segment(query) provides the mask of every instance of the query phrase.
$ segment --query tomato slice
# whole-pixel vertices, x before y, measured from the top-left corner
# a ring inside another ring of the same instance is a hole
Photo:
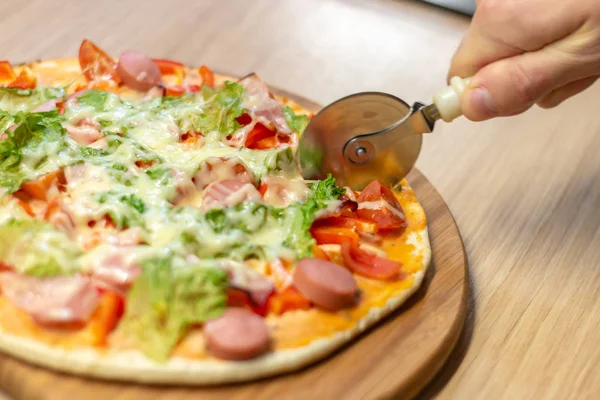
[[[264,305],[260,306],[253,303],[247,293],[239,289],[233,288],[229,288],[227,292],[227,307],[239,307],[246,308],[252,311],[256,314],[262,316],[266,316],[268,312],[268,299]]]
[[[311,233],[314,238],[318,244],[339,244],[348,243],[358,247],[359,236],[354,230],[349,228],[329,227],[321,227],[311,228]]]
[[[42,200],[49,200],[49,193],[53,187],[57,188],[61,185],[66,183],[63,171],[59,170],[60,171],[54,171],[44,175],[36,179],[25,182],[21,185],[21,189],[30,196],[35,199]]]
[[[360,194],[357,199],[359,205],[356,214],[360,218],[375,222],[380,230],[403,229],[406,225],[406,221],[400,203],[391,190],[380,182],[374,181],[365,188]]]
[[[199,91],[201,86],[190,84],[187,85],[178,85],[166,87],[166,89],[164,95],[167,96],[171,96],[175,97],[183,95],[185,93],[194,93]]]
[[[214,87],[215,83],[215,79],[213,71],[206,66],[204,65],[199,68],[199,73],[203,80],[203,84],[208,85],[206,86]]]
[[[307,309],[311,308],[311,302],[305,297],[293,286],[289,286],[281,292],[273,294],[268,300],[268,310],[276,315],[280,315],[286,312],[294,310]]]
[[[166,75],[170,77],[168,84],[169,83],[173,85],[178,85],[182,84],[185,76],[185,68],[183,64],[178,62],[166,59],[151,59],[158,67],[161,73],[164,77]]]
[[[245,141],[245,147],[251,149],[257,149],[257,144],[262,140],[267,138],[276,137],[277,132],[268,128],[264,125],[260,123],[256,123],[253,129],[248,134]]]
[[[322,259],[322,260],[331,261],[330,257],[328,256],[326,252],[317,245],[313,245],[312,247],[312,251],[315,258]]]
[[[124,311],[124,300],[119,294],[108,291],[103,294],[98,307],[88,323],[87,327],[92,336],[92,344],[98,346],[106,345],[108,335],[116,326]]]
[[[158,66],[160,71],[162,75],[169,74],[176,74],[183,73],[185,67],[182,63],[166,59],[152,59],[153,62]]]
[[[332,227],[347,228],[355,230],[356,232],[375,233],[377,232],[377,224],[373,222],[357,218],[350,217],[344,216],[336,216],[324,218],[317,220],[313,223],[313,227],[326,227],[324,226]]]
[[[31,89],[35,89],[37,82],[37,77],[33,73],[30,68],[24,67],[14,81],[8,84],[8,88]]]
[[[245,126],[251,123],[252,122],[252,118],[249,114],[245,113],[240,116],[236,118],[236,120],[240,125]]]
[[[20,207],[22,207],[27,214],[33,217],[35,214],[30,204],[29,203],[17,198],[16,200]]]
[[[0,61],[0,85],[4,86],[9,84],[16,80],[17,77],[9,61]]]
[[[347,242],[341,244],[341,252],[343,261],[345,266],[354,272],[365,277],[380,280],[386,280],[405,277],[401,272],[403,264],[392,260],[374,255],[361,249],[356,245]]]
[[[100,80],[111,80],[118,83],[121,81],[116,71],[116,62],[111,57],[89,40],[86,39],[82,41],[79,51],[79,61],[81,69],[89,81]]]

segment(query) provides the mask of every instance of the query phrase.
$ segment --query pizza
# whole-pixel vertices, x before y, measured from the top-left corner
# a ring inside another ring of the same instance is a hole
[[[81,375],[128,381],[180,384],[215,384],[246,381],[296,370],[327,356],[397,308],[420,286],[431,258],[425,213],[406,180],[392,190],[375,180],[360,192],[337,185],[333,176],[315,182],[302,179],[295,156],[298,142],[313,113],[289,99],[275,95],[255,73],[239,79],[216,74],[208,67],[191,68],[172,60],[152,59],[138,51],[125,51],[116,60],[89,40],[83,40],[77,58],[45,60],[23,65],[0,62],[0,351],[44,367]]]

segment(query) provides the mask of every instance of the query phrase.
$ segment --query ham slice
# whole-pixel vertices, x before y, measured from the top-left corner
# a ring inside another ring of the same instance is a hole
[[[201,191],[213,182],[231,179],[235,179],[243,182],[254,183],[254,177],[243,162],[237,158],[226,159],[226,158],[211,157],[207,159],[195,176],[194,180],[196,187]]]
[[[207,211],[211,209],[238,205],[245,201],[262,202],[262,198],[258,190],[250,183],[234,179],[220,181],[215,182],[206,187],[203,193],[203,199],[201,207],[202,210]]]
[[[292,203],[297,202],[304,202],[308,197],[309,189],[305,182],[297,180],[291,180],[284,177],[270,176],[262,180],[261,187],[261,191],[263,194],[264,203],[279,207],[286,207]]]
[[[60,99],[52,99],[40,105],[33,110],[33,112],[46,112],[54,110],[57,106],[58,101],[60,101]]]
[[[0,273],[0,284],[3,294],[18,307],[26,311],[38,322],[44,324],[55,324],[60,323],[83,322],[88,320],[98,305],[100,296],[89,278],[80,275],[66,276],[61,276],[50,278],[40,278],[30,277],[10,272]]]
[[[82,146],[87,146],[91,144],[104,137],[104,135],[99,131],[100,125],[96,122],[89,119],[83,119],[75,125],[69,124],[65,124],[65,127],[69,136],[77,143]]]
[[[267,85],[255,74],[250,74],[239,81],[240,84],[246,88],[246,97],[243,104],[250,112],[260,120],[267,122],[265,126],[273,125],[279,133],[290,135],[292,132],[284,116],[281,104],[276,100],[272,96]]]
[[[220,262],[220,267],[227,271],[229,278],[229,283],[232,288],[240,289],[248,294],[253,302],[259,306],[263,306],[266,302],[268,297],[274,290],[274,284],[259,272],[253,269],[248,265],[241,262],[237,262],[232,260],[224,260]]]
[[[138,262],[135,247],[115,247],[108,248],[106,252],[94,264],[92,270],[92,280],[97,286],[123,293],[129,288],[141,272],[141,267]]]

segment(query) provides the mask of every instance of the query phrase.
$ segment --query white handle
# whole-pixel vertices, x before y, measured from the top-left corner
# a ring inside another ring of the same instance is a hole
[[[468,86],[472,79],[471,77],[467,78],[453,77],[450,81],[450,86],[447,87],[434,96],[433,101],[437,108],[442,119],[446,122],[450,122],[463,114],[460,105],[460,100],[467,86]]]

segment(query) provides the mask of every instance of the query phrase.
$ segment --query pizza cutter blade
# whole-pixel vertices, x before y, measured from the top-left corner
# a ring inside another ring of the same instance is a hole
[[[303,133],[298,149],[300,170],[305,179],[324,179],[329,172],[335,177],[339,185],[348,186],[355,190],[361,190],[372,181],[377,180],[391,187],[397,185],[412,169],[420,153],[422,142],[422,134],[432,132],[436,121],[440,119],[450,122],[461,115],[460,106],[460,97],[470,82],[470,78],[464,79],[455,77],[450,80],[450,85],[435,96],[432,104],[428,105],[417,102],[411,106],[401,99],[389,94],[378,92],[366,92],[349,95],[330,104],[313,117]]]

